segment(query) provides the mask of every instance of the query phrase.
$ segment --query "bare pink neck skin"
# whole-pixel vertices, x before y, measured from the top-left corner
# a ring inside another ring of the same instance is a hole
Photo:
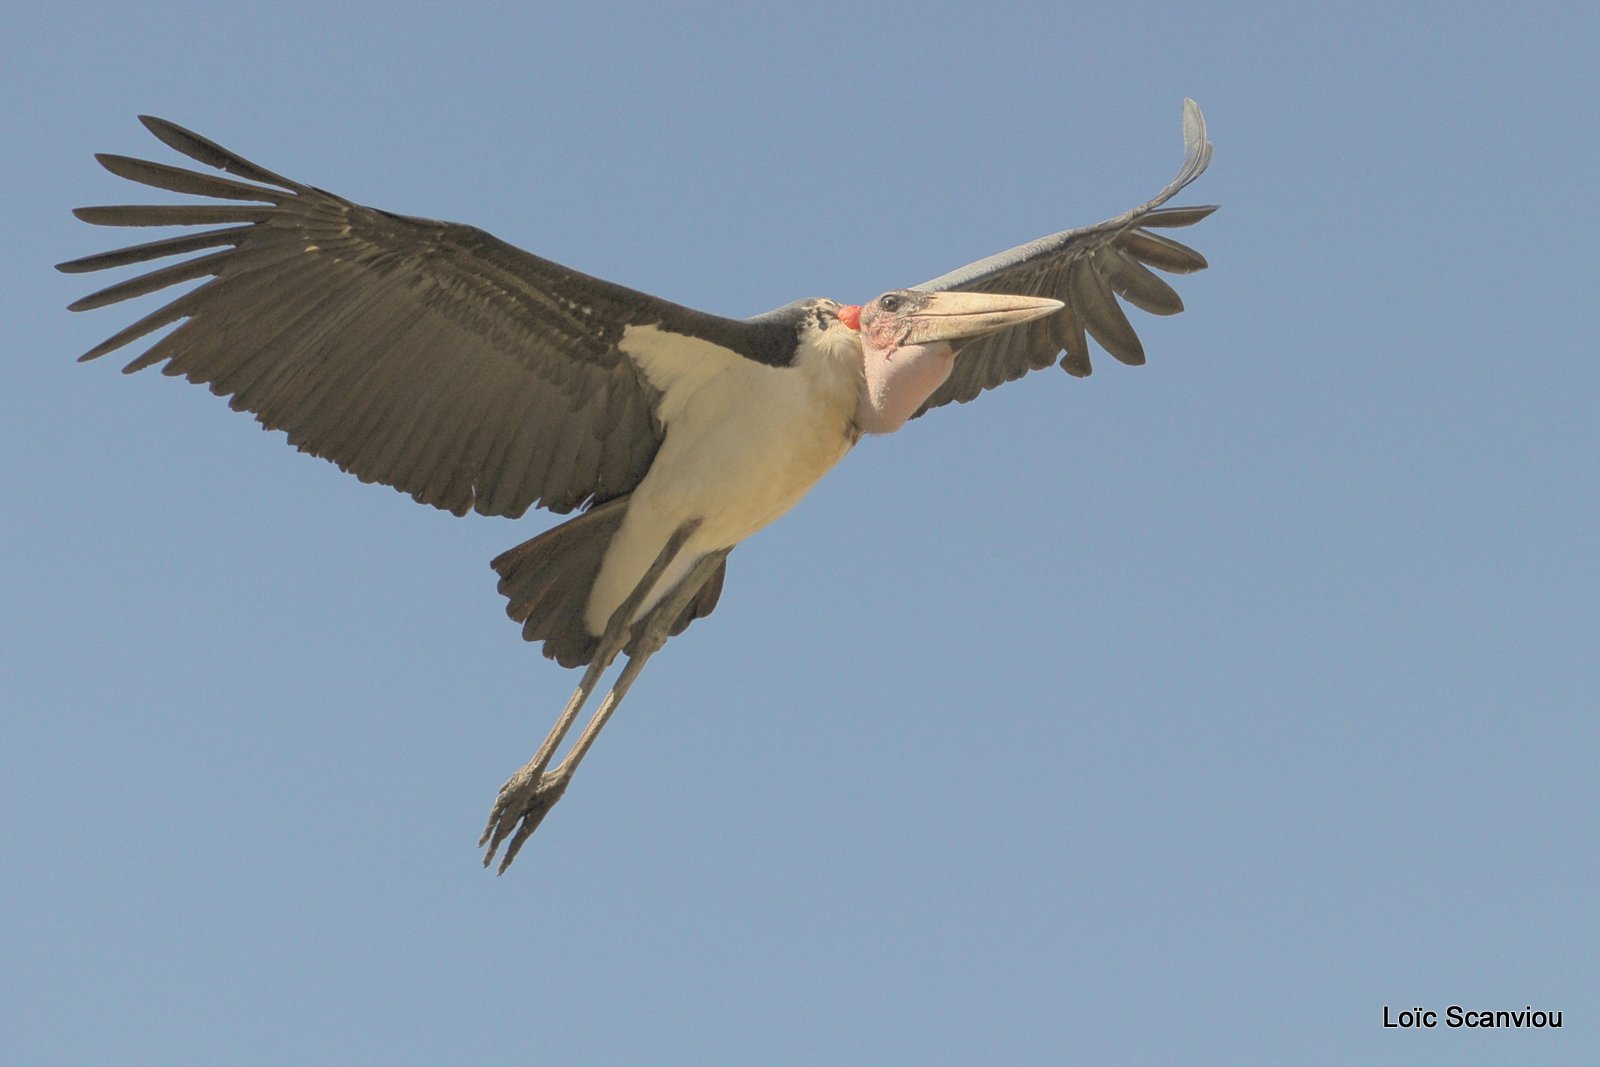
[[[876,348],[865,335],[863,347],[865,386],[858,400],[856,422],[862,433],[887,434],[899,429],[921,405],[950,375],[955,357],[954,349],[947,343],[939,342],[927,346],[913,345]]]

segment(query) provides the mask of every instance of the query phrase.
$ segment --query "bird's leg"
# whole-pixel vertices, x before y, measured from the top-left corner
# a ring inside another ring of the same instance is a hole
[[[697,520],[681,526],[670,538],[634,589],[611,615],[594,654],[573,694],[534,757],[507,780],[501,788],[485,829],[480,836],[479,847],[489,846],[483,864],[488,866],[500,844],[520,817],[525,820],[534,800],[547,792],[544,780],[547,766],[604,672],[625,645],[630,623],[638,608],[699,524]],[[538,818],[560,797],[558,792],[547,798]]]
[[[606,668],[627,643],[631,621],[643,601],[700,523],[696,519],[678,528],[628,597],[614,611],[580,683],[534,758],[503,784],[478,845],[488,847],[483,864],[488,867],[502,841],[520,821],[523,829],[499,868],[503,873],[520,845],[560,797],[577,763],[570,754],[555,774],[545,772],[547,766]],[[677,596],[682,587],[689,584],[691,597],[710,572],[696,568],[663,600],[680,604],[666,624],[688,603],[688,597]],[[639,669],[633,667],[633,654],[619,681],[607,698],[611,709],[601,708],[605,718],[620,700],[619,686],[624,693]],[[586,751],[598,729],[593,719],[578,742]],[[602,712],[594,717],[603,725]],[[662,604],[651,615],[661,614]]]
[[[597,644],[596,650],[572,696],[533,758],[506,782],[501,791],[501,801],[539,780],[602,675],[625,645],[630,622],[645,597],[658,581],[687,539],[699,525],[697,521],[683,526],[668,541],[634,589],[612,614]],[[480,848],[489,841],[504,806],[498,802],[480,839]]]
[[[648,659],[665,644],[672,625],[731,549],[722,549],[701,558],[672,592],[650,615],[629,649],[627,664],[588,724],[564,759],[550,774],[552,778],[570,780],[580,762]]]
[[[510,839],[498,871],[503,873],[553,805],[564,793],[579,764],[651,656],[665,644],[672,625],[731,549],[722,549],[698,560],[685,577],[649,614],[628,648],[628,659],[622,671],[570,751],[554,769],[543,773],[534,796],[520,815],[520,824]],[[490,846],[489,859],[516,819],[514,814],[496,832]]]
[[[651,656],[665,644],[673,624],[731,549],[723,549],[704,556],[649,614],[628,646],[628,659],[622,671],[570,751],[555,769],[543,772],[536,790],[520,804],[507,810],[498,821],[485,862],[487,866],[499,844],[516,825],[497,873],[503,873],[553,805],[564,793],[579,764]]]

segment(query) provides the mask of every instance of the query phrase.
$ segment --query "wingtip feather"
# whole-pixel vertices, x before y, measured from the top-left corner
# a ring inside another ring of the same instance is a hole
[[[1199,175],[1209,164],[1213,149],[1209,140],[1205,117],[1198,103],[1191,98],[1185,98],[1183,105],[1182,126],[1185,150],[1186,172],[1192,165],[1193,171],[1189,180]]]
[[[306,187],[283,176],[251,162],[211,140],[168,120],[141,114],[138,121],[155,137],[170,148],[198,162],[250,180],[278,186],[298,192]]]
[[[1192,154],[1207,140],[1205,119],[1201,108],[1194,99],[1186,97],[1183,102],[1182,125],[1186,154]]]

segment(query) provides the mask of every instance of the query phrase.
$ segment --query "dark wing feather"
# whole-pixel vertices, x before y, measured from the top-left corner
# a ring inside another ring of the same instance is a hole
[[[204,384],[308,452],[331,460],[364,480],[384,482],[446,511],[515,516],[538,503],[559,513],[626,493],[641,479],[661,441],[653,415],[656,396],[616,345],[626,325],[651,324],[738,340],[751,326],[710,316],[573,271],[510,246],[477,229],[370,209],[274,174],[172,123],[144,117],[144,125],[168,147],[244,181],[121,156],[97,156],[111,173],[157,189],[242,203],[96,207],[76,212],[84,221],[111,226],[224,225],[60,264],[66,272],[92,271],[203,251],[200,255],[111,286],[70,305],[84,311],[203,278],[208,279],[85,353],[91,360],[174,323],[182,323],[128,365],[129,371],[165,362],[164,372]]]
[[[1122,215],[1096,225],[1054,234],[977,262],[913,288],[924,290],[987,292],[1050,297],[1067,305],[1051,316],[963,344],[950,378],[927,400],[918,413],[952,402],[966,402],[987,390],[1058,361],[1067,373],[1083,377],[1091,372],[1088,336],[1122,363],[1143,364],[1144,350],[1117,297],[1152,314],[1169,315],[1183,310],[1178,294],[1149,268],[1176,274],[1202,270],[1208,264],[1198,252],[1150,230],[1195,224],[1217,209],[1213,206],[1166,208],[1161,206],[1202,173],[1213,155],[1202,113],[1193,100],[1185,100],[1183,118],[1186,158],[1176,177],[1154,199]]]

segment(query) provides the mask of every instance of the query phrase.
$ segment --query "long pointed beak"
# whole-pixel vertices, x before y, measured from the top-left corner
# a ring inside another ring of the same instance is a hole
[[[969,292],[941,292],[932,294],[926,304],[907,317],[910,327],[901,344],[928,344],[968,339],[1045,316],[1063,307],[1063,302],[1054,299]]]

